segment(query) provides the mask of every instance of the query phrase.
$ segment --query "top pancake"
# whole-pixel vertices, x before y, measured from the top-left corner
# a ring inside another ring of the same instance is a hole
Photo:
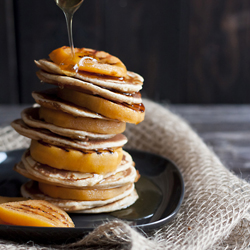
[[[139,75],[133,72],[127,71],[127,76],[121,78],[113,77],[102,75],[89,73],[84,71],[74,72],[67,70],[63,70],[56,64],[50,61],[45,59],[40,59],[42,60],[35,61],[36,65],[41,69],[49,73],[65,76],[73,77],[80,80],[94,84],[101,87],[111,89],[122,93],[126,92],[127,93],[132,93],[140,91],[142,87],[144,79]]]
[[[142,102],[140,93],[129,94],[127,93],[121,93],[115,92],[111,90],[97,86],[91,83],[81,80],[77,79],[73,77],[64,76],[48,73],[42,70],[41,70],[37,72],[37,74],[38,78],[42,81],[51,84],[56,85],[62,88],[66,87],[67,88],[81,92],[86,93],[93,95],[97,95],[102,97],[116,102],[132,104],[135,103],[140,103]]]

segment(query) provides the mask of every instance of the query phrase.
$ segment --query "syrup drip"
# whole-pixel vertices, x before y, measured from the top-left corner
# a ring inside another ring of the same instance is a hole
[[[72,57],[76,56],[75,55],[74,50],[73,38],[72,29],[72,24],[73,16],[76,11],[81,5],[83,1],[84,0],[55,0],[55,1],[59,8],[60,7],[64,14],[66,19],[67,29],[68,33],[69,43],[71,50]]]

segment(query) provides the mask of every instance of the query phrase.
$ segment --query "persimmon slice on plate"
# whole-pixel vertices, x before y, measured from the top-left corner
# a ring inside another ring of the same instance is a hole
[[[74,48],[75,55],[72,56],[70,47],[64,46],[52,51],[49,55],[50,59],[56,64],[61,66],[62,69],[69,70],[76,72],[79,70],[93,73],[111,76],[116,77],[125,77],[127,74],[127,70],[125,66],[117,57],[113,56],[106,52],[85,48]]]
[[[29,200],[25,201],[11,202],[0,204],[0,219],[1,223],[6,224],[22,226],[48,227],[74,227],[74,224],[68,214],[58,207],[46,201],[40,200]]]

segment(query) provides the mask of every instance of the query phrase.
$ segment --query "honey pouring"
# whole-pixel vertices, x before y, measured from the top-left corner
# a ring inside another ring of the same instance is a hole
[[[74,13],[78,10],[81,5],[83,1],[84,0],[55,0],[56,3],[58,7],[60,7],[64,14],[66,19],[69,42],[69,45],[71,49],[71,52],[73,58],[74,56],[74,47],[72,29],[72,22]]]

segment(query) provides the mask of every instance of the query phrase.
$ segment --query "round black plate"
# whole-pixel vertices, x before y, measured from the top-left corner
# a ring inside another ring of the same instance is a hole
[[[28,227],[0,225],[0,237],[18,241],[24,241],[33,240],[37,242],[47,243],[57,243],[70,242],[82,237],[104,222],[119,218],[128,222],[133,227],[139,228],[148,231],[161,226],[172,220],[177,213],[181,205],[184,194],[184,184],[182,176],[177,167],[170,161],[158,155],[140,151],[128,150],[132,157],[141,176],[140,180],[136,184],[136,188],[140,197],[135,204],[128,208],[123,210],[111,213],[104,213],[95,215],[89,214],[69,214],[75,224],[76,228],[56,228]],[[0,196],[20,196],[20,186],[28,180],[12,170],[14,165],[20,160],[24,150],[17,150],[6,152],[0,152]]]

